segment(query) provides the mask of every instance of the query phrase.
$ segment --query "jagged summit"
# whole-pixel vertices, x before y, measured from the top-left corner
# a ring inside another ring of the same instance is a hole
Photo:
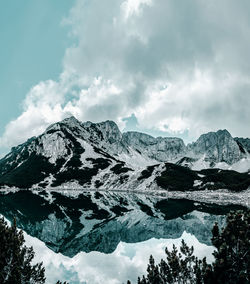
[[[229,164],[232,164],[238,161],[243,157],[239,147],[237,143],[226,129],[222,130],[218,130],[217,132],[210,132],[206,134],[201,135],[196,142],[192,143],[189,147],[194,153],[194,155],[205,155],[205,160],[211,163],[225,162]]]
[[[214,144],[219,143],[221,141],[229,140],[233,139],[233,138],[229,132],[225,129],[223,130],[219,130],[215,132],[209,132],[200,136],[196,142],[197,143],[202,143],[204,141],[209,141]]]
[[[57,122],[49,126],[46,130],[49,130],[59,125],[69,126],[68,127],[80,126],[86,129],[97,129],[101,131],[106,135],[105,131],[110,134],[111,133],[117,137],[117,139],[121,139],[129,141],[133,140],[139,140],[143,143],[150,145],[151,144],[156,144],[160,141],[173,142],[177,141],[185,147],[186,146],[184,142],[181,138],[175,137],[164,137],[160,136],[158,137],[154,137],[148,134],[142,132],[134,131],[120,132],[118,125],[114,121],[110,120],[95,123],[90,121],[83,122],[79,121],[75,116],[71,116],[66,118],[59,122]],[[214,140],[215,145],[219,139],[233,138],[227,129],[222,129],[215,132],[209,132],[200,136],[197,141],[188,145],[192,145],[195,143],[199,143],[206,140]],[[250,140],[250,139],[246,138],[247,139],[236,137],[235,140]]]
[[[118,126],[117,125],[114,121],[110,120],[106,120],[106,121],[96,123],[89,121],[83,122],[84,125],[89,127],[93,125],[105,126],[106,127],[117,128],[119,130]]]
[[[138,152],[143,154],[151,158],[163,162],[161,161],[173,160],[178,158],[182,156],[186,152],[185,145],[182,139],[178,138],[164,137],[166,138],[160,137],[155,138],[147,134],[142,133],[138,132],[124,132],[123,135],[123,141]]]
[[[201,135],[197,141],[186,146],[181,138],[172,137],[159,137],[155,138],[147,134],[133,131],[122,133],[115,122],[109,120],[97,123],[89,122],[81,122],[74,117],[69,117],[48,127],[44,133],[27,141],[13,149],[7,156],[0,160],[0,184],[7,184],[24,187],[39,186],[52,187],[75,183],[79,186],[91,187],[96,189],[100,187],[109,188],[138,188],[149,188],[156,186],[157,177],[161,175],[166,167],[165,163],[176,164],[180,167],[184,166],[197,171],[203,169],[214,168],[231,169],[246,173],[250,168],[250,160],[248,151],[249,141],[240,138],[234,139],[226,129]],[[168,166],[166,171],[178,171],[179,168],[172,168]]]
[[[79,120],[74,117],[76,116],[71,116],[69,117],[68,117],[62,120],[62,123],[72,122],[79,123]]]
[[[117,125],[114,121],[107,120],[107,121],[97,123],[87,122],[82,124],[84,128],[90,131],[100,131],[102,134],[102,139],[106,140],[107,139],[110,143],[114,143],[122,139],[122,134],[119,129]]]
[[[51,130],[53,129],[57,130],[55,129],[61,129],[59,128],[63,126],[67,127],[71,127],[71,128],[76,126],[77,124],[77,126],[81,125],[81,122],[78,120],[73,116],[66,118],[61,121],[51,124],[48,128],[47,126],[46,132]]]

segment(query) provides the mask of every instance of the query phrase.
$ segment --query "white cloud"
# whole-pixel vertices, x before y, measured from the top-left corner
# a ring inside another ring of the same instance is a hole
[[[137,15],[141,12],[141,6],[144,5],[152,5],[152,1],[150,0],[128,0],[124,2],[123,2],[121,6],[124,12],[125,19],[128,19],[130,16]]]
[[[156,263],[159,263],[162,258],[165,258],[165,247],[171,250],[174,243],[179,248],[181,244],[181,240],[184,239],[188,246],[194,246],[194,254],[200,258],[206,257],[210,264],[213,260],[212,252],[214,251],[214,247],[203,244],[198,241],[195,236],[185,232],[184,231],[180,238],[172,239],[151,239],[143,242],[127,244],[129,243],[120,242],[114,252],[110,254],[106,254],[93,251],[89,253],[81,252],[72,258],[67,257],[61,254],[57,254],[46,247],[44,243],[37,239],[25,234],[25,239],[28,246],[33,246],[35,253],[35,262],[39,262],[43,261],[45,268],[47,281],[50,283],[55,283],[58,279],[62,280],[66,280],[72,283],[89,283],[93,284],[104,283],[116,284],[121,283],[125,283],[129,278],[134,284],[139,276],[145,275],[149,256],[153,253]]]
[[[0,145],[10,147],[22,142],[26,139],[39,134],[44,131],[47,125],[58,120],[62,119],[62,111],[63,95],[58,95],[63,93],[60,84],[53,81],[45,81],[47,82],[42,82],[32,88],[26,98],[23,104],[23,113],[15,120],[10,122],[6,127],[5,132],[2,138],[0,138]]]
[[[63,61],[63,70],[58,82],[52,81],[42,82],[32,88],[24,103],[22,115],[7,125],[6,130],[0,141],[0,145],[12,145],[22,142],[29,137],[41,133],[49,124],[72,114],[82,120],[99,121],[109,119],[115,120],[121,127],[123,118],[135,114],[138,120],[138,128],[150,130],[154,128],[168,132],[174,135],[180,135],[188,130],[190,137],[195,138],[203,132],[226,128],[235,136],[250,136],[249,124],[250,118],[250,81],[249,77],[250,45],[250,19],[248,14],[250,2],[244,0],[237,4],[234,0],[210,1],[201,1],[195,0],[184,2],[169,0],[112,0],[108,2],[95,0],[77,0],[66,22],[71,27],[72,35],[78,43],[67,49]]]

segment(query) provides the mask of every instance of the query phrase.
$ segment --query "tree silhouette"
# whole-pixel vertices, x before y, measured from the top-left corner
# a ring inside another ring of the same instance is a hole
[[[226,227],[220,230],[216,222],[212,230],[212,243],[217,250],[213,253],[215,259],[214,263],[210,264],[207,263],[205,258],[201,260],[193,255],[194,247],[188,247],[186,243],[182,240],[180,251],[173,245],[172,251],[169,251],[166,247],[166,260],[162,260],[157,266],[152,255],[150,257],[146,276],[140,277],[138,279],[138,284],[167,284],[176,283],[180,284],[184,283],[197,284],[250,284],[250,209],[243,211],[230,212],[227,217],[226,223]]]
[[[218,249],[214,253],[215,258],[215,262],[213,263],[214,279],[214,283],[222,283],[235,284],[250,283],[250,210],[247,212],[240,211],[234,212],[230,212],[227,217],[227,223],[225,228],[215,234],[213,233],[212,243]]]
[[[4,218],[0,218],[0,283],[7,284],[20,284],[37,283],[35,284],[45,283],[45,270],[42,263],[34,264],[33,266],[32,261],[34,257],[34,251],[32,247],[27,248],[24,244],[24,238],[22,230],[17,230],[15,218],[11,227],[8,226]]]

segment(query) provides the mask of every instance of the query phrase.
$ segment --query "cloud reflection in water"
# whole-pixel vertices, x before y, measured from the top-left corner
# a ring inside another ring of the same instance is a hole
[[[25,233],[26,244],[33,247],[35,251],[35,262],[43,261],[46,271],[46,283],[56,283],[57,280],[65,281],[65,280],[72,284],[80,283],[83,284],[92,284],[107,283],[111,284],[126,283],[129,278],[134,283],[136,283],[138,277],[145,273],[150,254],[152,254],[157,262],[159,262],[161,258],[165,258],[165,254],[164,252],[166,245],[170,250],[173,244],[179,247],[183,238],[189,246],[193,245],[195,254],[200,258],[207,257],[208,263],[213,260],[212,252],[214,251],[214,246],[208,246],[199,242],[194,235],[184,232],[181,237],[177,239],[157,239],[153,238],[144,242],[136,243],[128,243],[120,242],[115,251],[110,254],[106,254],[94,251],[89,253],[82,252],[71,258],[55,252],[46,247],[44,243],[36,238],[30,236]]]

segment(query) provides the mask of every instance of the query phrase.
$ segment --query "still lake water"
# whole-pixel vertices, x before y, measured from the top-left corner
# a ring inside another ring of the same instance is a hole
[[[133,283],[137,282],[137,277],[145,273],[150,253],[158,261],[165,256],[165,247],[171,248],[174,243],[178,248],[183,238],[189,246],[194,245],[195,255],[201,258],[206,256],[210,263],[213,259],[212,253],[214,249],[211,244],[211,230],[216,220],[221,227],[225,222],[225,216],[231,209],[243,209],[243,206],[230,206],[214,205],[182,199],[166,199],[142,194],[111,192],[85,192],[80,194],[38,191],[34,192],[24,190],[0,194],[0,213],[11,221],[15,215],[18,227],[23,229],[25,233],[26,244],[33,247],[36,253],[35,262],[43,261],[46,271],[47,283],[55,283],[58,279],[72,283],[84,283],[91,284],[108,283],[112,284],[119,283],[126,283],[128,279]]]

